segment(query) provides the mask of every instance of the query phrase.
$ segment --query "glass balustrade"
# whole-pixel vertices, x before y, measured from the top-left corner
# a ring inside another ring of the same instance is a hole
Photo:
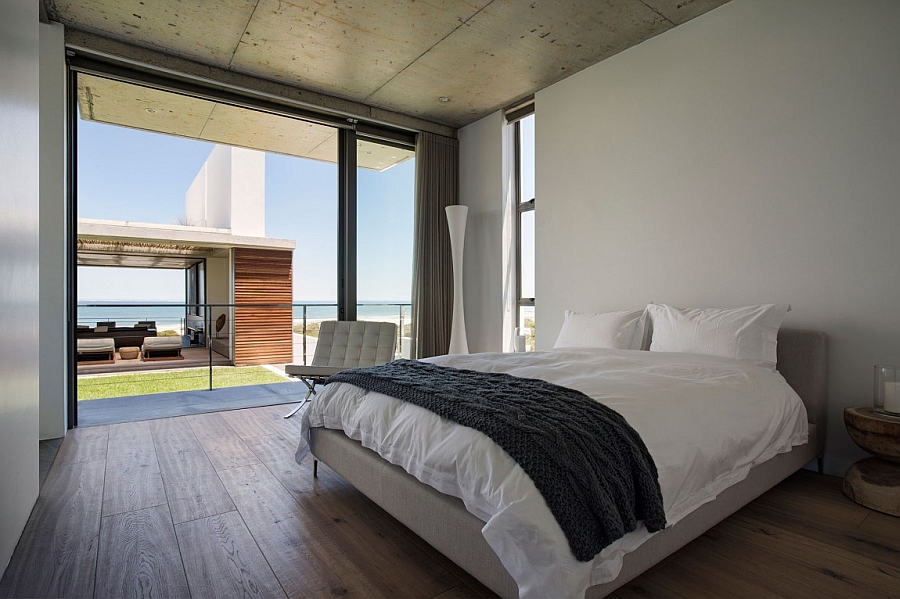
[[[296,382],[283,374],[286,363],[310,364],[314,356],[321,321],[337,319],[337,303],[254,304],[114,303],[83,303],[78,306],[76,342],[78,399],[82,400],[253,385]],[[399,327],[395,356],[410,357],[411,303],[361,303],[357,305],[358,320],[395,322]]]

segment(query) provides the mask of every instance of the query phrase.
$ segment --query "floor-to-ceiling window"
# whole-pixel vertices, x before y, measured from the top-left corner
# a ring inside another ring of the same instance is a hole
[[[415,176],[415,153],[412,147],[360,138],[357,145],[357,293],[358,301],[357,320],[394,321],[398,326],[398,353],[409,358],[413,251]]]
[[[514,182],[516,202],[516,234],[517,302],[518,343],[524,342],[525,350],[532,352],[535,348],[536,323],[535,312],[535,209],[534,133],[535,117],[532,112],[526,116],[521,117],[513,121],[515,146],[515,173]]]
[[[159,353],[160,361],[147,360],[139,342],[137,359],[115,343],[111,354],[74,351],[79,375],[79,395],[86,397],[88,376],[110,385],[92,397],[113,396],[111,370],[154,370],[158,372],[184,369],[194,349],[202,350],[206,369],[176,388],[161,386],[161,391],[220,387],[227,382],[209,367],[248,361],[268,367],[255,382],[281,381],[271,366],[310,360],[315,350],[319,321],[339,318],[341,257],[338,247],[349,235],[359,247],[356,274],[349,283],[360,302],[358,318],[408,322],[412,259],[414,155],[412,134],[402,132],[394,142],[380,127],[375,137],[358,137],[346,118],[327,123],[114,78],[79,72],[75,78],[74,174],[78,245],[72,249],[77,270],[74,309],[80,329],[103,335],[101,322],[115,322],[115,328],[145,326],[159,336],[177,337],[182,347]],[[338,139],[348,139],[358,148],[357,169],[342,164]],[[339,210],[342,201],[358,204],[356,226],[349,229]],[[266,354],[275,336],[287,335],[288,353]],[[263,295],[290,276],[287,296]],[[348,195],[339,183],[343,170],[355,179]],[[171,304],[180,307],[180,314],[165,309]],[[289,257],[285,266],[278,257],[285,252]],[[281,331],[285,313],[289,328]]]

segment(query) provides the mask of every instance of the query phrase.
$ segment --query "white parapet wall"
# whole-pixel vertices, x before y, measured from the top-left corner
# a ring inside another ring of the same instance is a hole
[[[185,194],[185,222],[180,224],[202,227],[207,227],[206,204],[207,182],[207,163],[205,163],[198,172],[189,188]]]
[[[216,145],[185,194],[185,215],[188,225],[221,229],[230,229],[233,235],[260,237],[265,236],[265,152],[222,145]]]

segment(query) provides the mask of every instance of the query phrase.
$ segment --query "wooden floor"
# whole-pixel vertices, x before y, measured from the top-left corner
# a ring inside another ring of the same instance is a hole
[[[282,420],[284,407],[275,406],[76,429],[65,438],[13,557],[0,584],[0,597],[324,597],[328,596],[453,598],[492,596],[487,590],[321,464],[315,480],[308,461],[299,466],[293,460],[300,419]],[[900,597],[900,519],[867,510],[845,499],[836,478],[801,471],[641,577],[615,592],[614,597]]]

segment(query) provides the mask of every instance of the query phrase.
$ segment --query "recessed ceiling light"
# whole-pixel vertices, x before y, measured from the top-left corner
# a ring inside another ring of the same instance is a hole
[[[444,96],[440,97],[439,96],[439,101],[443,103],[446,103],[450,101],[450,97]]]

